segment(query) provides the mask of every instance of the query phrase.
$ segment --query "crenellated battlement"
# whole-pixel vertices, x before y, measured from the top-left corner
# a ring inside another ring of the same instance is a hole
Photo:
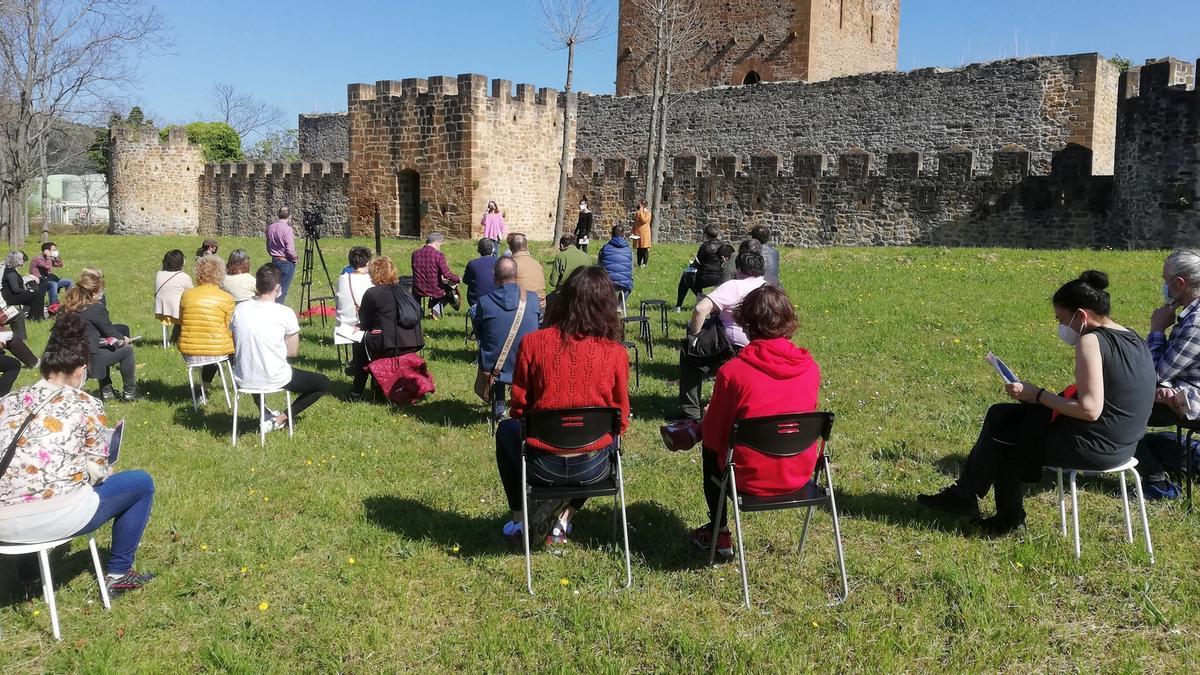
[[[518,83],[514,90],[512,81],[501,79],[488,80],[485,75],[467,73],[456,76],[433,76],[426,78],[407,78],[400,80],[381,80],[373,84],[357,83],[348,85],[348,104],[351,109],[371,103],[380,103],[422,105],[445,99],[454,99],[462,105],[481,105],[490,103],[494,105],[518,104],[532,106],[552,107],[562,109],[566,104],[566,98],[555,88],[539,88],[532,84]]]
[[[1170,57],[1148,60],[1143,66],[1133,68],[1120,75],[1118,99],[1122,101],[1140,97],[1143,92],[1149,93],[1170,90],[1181,92],[1193,92],[1196,96],[1196,76],[1200,69],[1200,60],[1194,63]]]
[[[334,236],[346,235],[348,194],[350,175],[347,162],[243,163],[207,163],[199,180],[199,189],[201,210],[200,223],[202,232],[223,235],[248,236],[260,234],[265,224],[273,220],[278,209],[283,206],[290,206],[297,224],[303,212],[315,211],[321,214],[324,223],[323,234]]]
[[[244,178],[259,176],[320,176],[331,175],[335,177],[349,177],[349,169],[346,162],[297,162],[293,163],[207,163],[204,170],[205,176],[209,178],[234,176]]]

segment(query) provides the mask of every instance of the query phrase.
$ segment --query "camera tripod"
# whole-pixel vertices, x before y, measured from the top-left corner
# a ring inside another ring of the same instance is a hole
[[[334,287],[319,242],[319,233],[307,229],[304,238],[305,244],[302,262],[301,303],[305,312],[309,312],[307,317],[310,324],[312,319],[311,310],[314,299],[311,288],[313,281],[314,257],[319,260],[326,279],[329,290],[329,296],[315,298],[321,302],[323,310],[325,306],[324,300],[333,300],[335,296]],[[323,311],[321,316],[323,328],[326,324],[326,317]]]

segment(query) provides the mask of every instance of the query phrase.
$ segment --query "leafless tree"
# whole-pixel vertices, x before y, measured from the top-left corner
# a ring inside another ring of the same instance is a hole
[[[599,0],[540,0],[542,13],[543,29],[548,49],[567,50],[567,67],[565,87],[565,103],[563,117],[563,139],[560,163],[560,176],[555,215],[554,242],[562,235],[565,215],[571,140],[576,109],[576,102],[573,93],[573,68],[576,48],[600,39],[607,35],[610,29],[611,14],[607,5]]]
[[[659,234],[663,173],[665,168],[666,138],[672,104],[672,87],[687,83],[678,81],[675,71],[675,63],[698,53],[705,29],[704,14],[699,0],[632,0],[636,15],[644,19],[635,23],[632,27],[639,43],[646,45],[650,52],[649,60],[654,66],[651,90],[651,117],[647,137],[646,167],[647,171],[644,197],[653,214],[651,226],[653,240],[657,241]]]
[[[42,157],[47,145],[47,137],[62,120],[94,119],[112,109],[111,100],[114,93],[134,85],[137,58],[156,47],[165,47],[166,22],[158,10],[140,0],[3,0],[0,4],[0,154],[0,190],[5,211],[0,215],[0,230],[13,248],[20,248],[28,234],[28,212],[26,202],[32,182],[44,171]]]
[[[209,89],[217,119],[231,125],[245,144],[249,136],[281,127],[285,119],[285,114],[283,110],[249,94],[238,91],[231,83],[216,83]]]

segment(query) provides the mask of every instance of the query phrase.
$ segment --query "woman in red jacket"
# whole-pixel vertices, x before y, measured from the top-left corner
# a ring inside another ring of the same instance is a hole
[[[513,517],[503,528],[503,535],[514,543],[521,543],[521,416],[527,411],[588,407],[608,407],[620,409],[622,434],[629,424],[628,357],[621,341],[621,329],[613,286],[606,272],[601,267],[580,267],[560,287],[558,299],[547,308],[546,328],[525,335],[521,341],[514,370],[509,411],[512,418],[501,422],[496,431],[496,453],[498,469]],[[588,485],[608,478],[610,469],[610,451],[617,440],[607,435],[595,443],[569,453],[531,441],[528,462],[528,481],[544,486]],[[572,529],[570,520],[585,500],[577,498],[560,513],[547,539],[548,543],[564,543]]]
[[[712,525],[720,499],[720,489],[713,479],[719,480],[723,472],[732,424],[738,419],[817,410],[820,370],[808,351],[793,344],[790,340],[797,328],[797,319],[790,300],[784,291],[771,285],[764,285],[749,293],[734,311],[734,320],[743,327],[751,342],[718,371],[710,403],[702,419],[703,459],[703,487],[710,516],[710,523],[691,532],[691,541],[706,551],[711,545]],[[816,444],[796,456],[783,458],[769,456],[738,446],[734,450],[739,492],[762,496],[772,496],[790,493],[804,486],[811,479],[817,458]],[[726,509],[722,516],[717,547],[719,554],[729,557],[734,553],[725,520]]]

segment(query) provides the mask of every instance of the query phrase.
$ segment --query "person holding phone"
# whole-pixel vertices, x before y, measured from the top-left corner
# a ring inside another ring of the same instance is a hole
[[[1156,377],[1150,350],[1138,334],[1112,320],[1107,275],[1097,271],[1086,271],[1077,279],[1065,283],[1054,295],[1052,301],[1059,339],[1074,349],[1076,382],[1060,395],[1022,380],[1004,385],[1007,395],[1017,402],[993,405],[987,413],[978,439],[972,448],[957,482],[935,494],[918,496],[917,502],[929,508],[957,515],[971,516],[983,533],[997,537],[1025,526],[1022,482],[1037,482],[1045,465],[1086,470],[1106,470],[1130,460],[1145,429],[1154,400]],[[997,514],[981,519],[977,500],[994,488]]]

